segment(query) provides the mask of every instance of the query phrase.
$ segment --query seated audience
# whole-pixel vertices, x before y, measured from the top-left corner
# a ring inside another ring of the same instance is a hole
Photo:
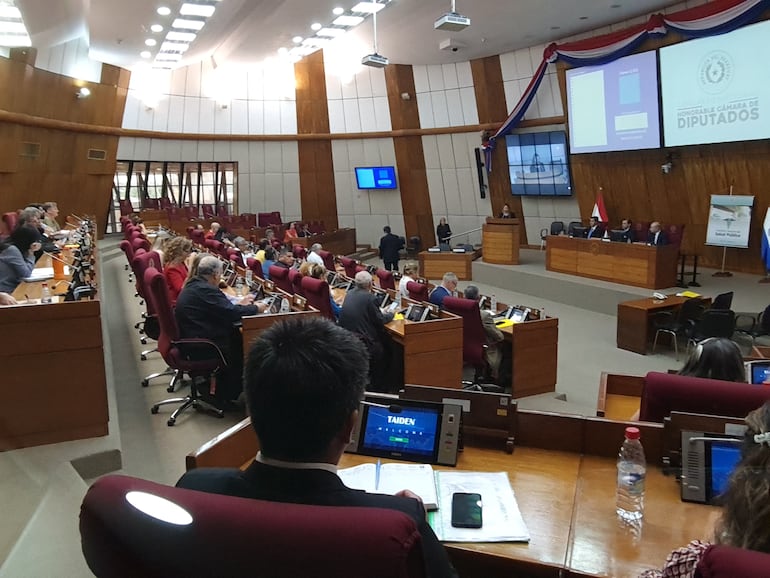
[[[298,232],[293,221],[286,230],[284,236],[283,243],[291,245],[293,240],[298,238]]]
[[[668,245],[668,239],[665,233],[661,230],[661,226],[659,222],[655,221],[650,224],[647,241],[648,245],[656,246],[661,245]]]
[[[437,241],[440,244],[448,244],[452,235],[451,227],[447,223],[447,218],[442,217],[439,224],[436,229]]]
[[[746,382],[746,377],[742,354],[737,344],[729,339],[725,338],[708,338],[697,344],[683,367],[678,373],[682,375],[736,382]]]
[[[293,255],[290,250],[284,247],[280,251],[277,259],[273,264],[287,269],[291,268],[294,264],[295,259]]]
[[[507,203],[503,205],[503,207],[501,212],[498,217],[504,219],[509,218],[515,218],[515,213],[512,212],[510,207]]]
[[[210,225],[210,229],[205,234],[205,239],[213,239],[223,243],[229,247],[234,247],[233,242],[229,238],[226,229],[222,227],[220,223],[216,222],[212,222]]]
[[[270,246],[269,242],[266,238],[262,238],[258,244],[258,249],[255,255],[255,259],[263,263],[265,259],[265,249]]]
[[[487,347],[484,354],[490,369],[492,379],[497,380],[499,376],[499,372],[502,356],[500,345],[504,338],[502,332],[496,327],[494,318],[491,311],[484,309],[480,309],[480,314],[487,341]],[[464,291],[464,298],[479,302],[480,296],[479,288],[474,285],[468,285]]]
[[[601,239],[604,235],[605,230],[597,218],[592,216],[589,220],[589,226],[585,234],[587,239]]]
[[[300,272],[302,275],[309,276],[316,279],[325,280],[326,268],[322,265],[305,262],[300,268]],[[331,309],[336,319],[338,320],[341,312],[341,306],[337,304],[330,288],[330,301]]]
[[[429,302],[439,306],[439,308],[443,308],[443,301],[446,296],[453,296],[459,282],[457,277],[453,272],[448,272],[443,276],[441,285],[434,288],[429,297]]]
[[[18,304],[16,300],[13,296],[9,294],[4,292],[0,292],[0,306],[14,305]]]
[[[192,251],[193,245],[191,240],[181,236],[171,238],[165,245],[163,254],[164,260],[164,264],[163,273],[166,279],[169,291],[169,295],[172,306],[176,304],[177,299],[185,284],[189,272],[188,265]]]
[[[322,249],[322,245],[318,243],[314,243],[311,247],[311,249],[306,258],[308,262],[317,264],[324,265],[323,260],[319,253]]]
[[[387,391],[390,387],[390,380],[387,371],[391,354],[391,342],[384,325],[393,319],[393,313],[384,313],[377,305],[375,296],[371,293],[372,275],[366,271],[360,271],[355,275],[353,288],[347,292],[339,317],[339,324],[343,327],[358,335],[364,342],[369,352],[370,380],[372,391]]]
[[[40,236],[37,230],[30,226],[19,226],[11,232],[5,243],[0,245],[0,291],[10,293],[14,291],[21,282],[31,274],[35,266],[35,252],[40,250],[41,244],[39,240]]]
[[[386,234],[380,239],[379,248],[379,254],[384,264],[384,268],[388,271],[398,271],[399,252],[403,247],[403,243],[402,238],[392,234],[390,226],[385,226],[382,231]]]
[[[147,235],[148,231],[143,222],[142,218],[136,214],[131,214],[130,219],[132,224],[139,229],[142,234]]]
[[[26,226],[32,228],[38,232],[38,239],[40,246],[35,252],[35,258],[36,262],[41,257],[44,252],[55,253],[60,252],[59,244],[46,235],[41,221],[42,211],[36,206],[32,205],[27,207],[20,212],[16,228]]]
[[[405,489],[394,496],[368,493],[347,488],[335,472],[356,422],[367,376],[367,352],[358,339],[325,319],[309,318],[276,323],[261,335],[249,352],[244,381],[250,418],[260,442],[260,450],[252,464],[244,471],[237,468],[197,468],[186,473],[177,483],[179,487],[252,499],[342,507],[375,507],[401,511],[413,518],[420,534],[426,576],[433,578],[457,576],[444,549],[427,523],[420,498]]]
[[[269,247],[264,250],[265,259],[262,263],[262,270],[264,279],[270,279],[269,270],[270,266],[276,264],[276,253],[274,248]]]
[[[419,277],[419,267],[417,262],[409,261],[404,265],[402,278],[399,280],[398,293],[402,296],[408,298],[409,294],[407,288],[407,284],[410,282],[416,282]]]
[[[714,543],[766,553],[770,553],[770,482],[770,402],[751,412],[745,419],[747,429],[744,435],[740,460],[729,479],[727,487],[720,499],[722,511],[714,532]],[[662,569],[645,571],[639,578],[694,578],[695,569],[709,544],[695,539],[687,545],[670,553]]]
[[[243,316],[256,315],[267,307],[263,304],[253,305],[254,295],[248,294],[240,300],[238,304],[233,304],[219,288],[223,268],[222,263],[216,256],[204,255],[198,260],[197,274],[186,283],[177,300],[175,314],[181,338],[201,338],[211,340],[219,347],[227,361],[227,366],[216,373],[216,389],[214,401],[221,408],[227,408],[227,402],[237,399],[242,390],[242,365],[243,355],[241,334],[237,325]]]
[[[56,219],[58,217],[59,211],[57,204],[54,202],[48,202],[43,205],[43,214],[42,225],[47,235],[51,236],[57,233],[61,230],[61,227]]]
[[[268,243],[268,245],[272,246],[276,240],[275,237],[275,233],[272,228],[268,228],[265,232],[265,237]]]

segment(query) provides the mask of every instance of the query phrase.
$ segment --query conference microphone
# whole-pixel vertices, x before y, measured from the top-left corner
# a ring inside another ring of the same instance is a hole
[[[362,399],[361,404],[376,407],[388,409],[390,412],[395,414],[403,412],[403,406],[398,405],[394,404],[388,405],[371,402]]]
[[[46,256],[47,255],[53,259],[62,263],[68,266],[71,264],[64,260],[49,252],[45,251],[43,252]]]

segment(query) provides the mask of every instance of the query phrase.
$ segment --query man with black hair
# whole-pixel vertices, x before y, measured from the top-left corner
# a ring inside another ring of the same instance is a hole
[[[427,577],[456,576],[445,551],[426,521],[423,507],[417,496],[405,489],[395,496],[372,494],[347,488],[335,472],[358,417],[358,409],[367,379],[368,357],[365,347],[354,335],[324,319],[315,317],[296,319],[274,324],[254,343],[247,360],[245,374],[245,391],[252,424],[260,441],[260,450],[254,462],[244,471],[238,469],[202,468],[189,471],[176,483],[179,487],[240,497],[282,502],[329,506],[386,508],[403,512],[413,518],[422,537],[422,547]]]
[[[399,251],[403,248],[404,244],[402,238],[392,234],[390,226],[385,226],[382,231],[386,234],[380,239],[379,250],[380,258],[383,260],[385,269],[389,271],[398,271]]]

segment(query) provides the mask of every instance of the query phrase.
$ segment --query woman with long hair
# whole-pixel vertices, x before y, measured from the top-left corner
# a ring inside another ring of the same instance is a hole
[[[12,293],[25,277],[29,277],[35,266],[35,252],[41,249],[40,234],[37,229],[26,225],[22,225],[13,230],[5,244],[0,244],[0,292]]]
[[[192,252],[193,246],[192,241],[186,237],[178,236],[171,239],[165,244],[164,253],[164,267],[163,272],[167,282],[171,304],[174,306],[188,276],[188,268],[187,263]]]
[[[714,379],[726,381],[741,382],[746,381],[744,364],[742,354],[737,344],[729,339],[725,338],[708,338],[697,344],[687,361],[680,371],[679,375]]]

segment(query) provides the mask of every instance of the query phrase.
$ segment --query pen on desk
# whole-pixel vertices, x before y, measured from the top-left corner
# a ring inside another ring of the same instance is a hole
[[[378,459],[376,464],[375,479],[375,490],[378,490],[379,486],[380,473],[381,465],[381,461],[382,460]]]

